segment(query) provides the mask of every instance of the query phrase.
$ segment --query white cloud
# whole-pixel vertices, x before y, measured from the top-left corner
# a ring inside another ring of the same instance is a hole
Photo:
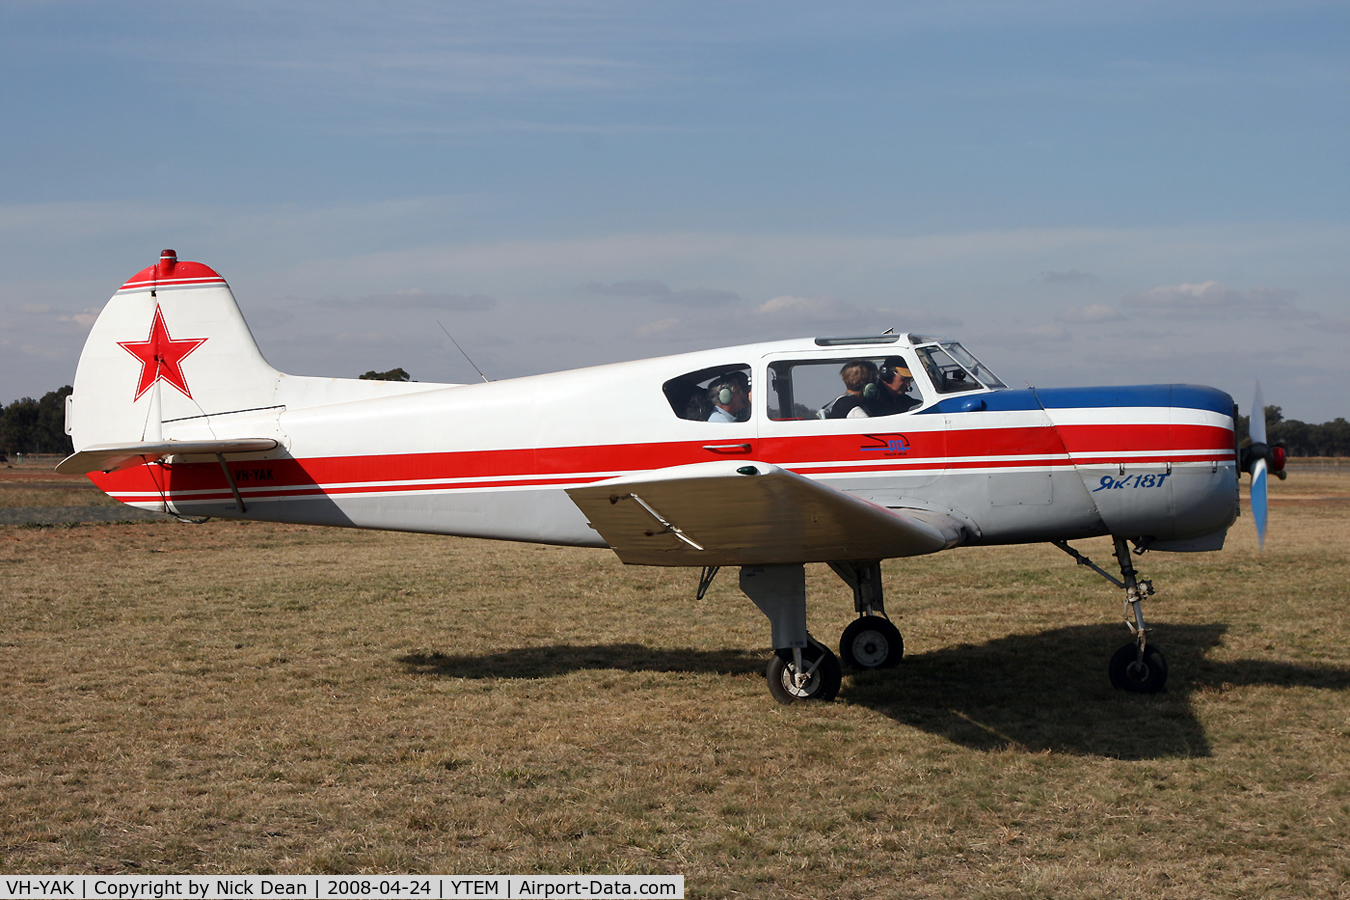
[[[1244,291],[1211,280],[1203,282],[1161,286],[1127,297],[1121,302],[1126,305],[1154,312],[1160,312],[1184,318],[1200,318],[1218,314],[1263,317],[1301,317],[1307,315],[1293,307],[1295,292],[1284,289],[1260,287]]]
[[[598,295],[650,300],[656,302],[691,307],[710,307],[735,304],[741,300],[740,295],[732,291],[711,288],[673,289],[662,281],[654,279],[642,279],[623,281],[610,284],[591,282],[586,284],[586,290]]]
[[[88,309],[83,312],[70,315],[63,315],[59,317],[59,321],[74,323],[83,327],[92,327],[98,316],[101,310],[97,309]]]
[[[1046,324],[1022,329],[1017,332],[1017,337],[1028,342],[1062,342],[1071,340],[1072,336],[1069,330],[1059,325]]]
[[[1058,317],[1061,321],[1073,323],[1097,323],[1121,320],[1125,318],[1120,311],[1111,306],[1103,304],[1093,304],[1085,306],[1065,308],[1059,312]]]
[[[64,348],[43,347],[29,344],[25,344],[20,347],[20,352],[27,356],[50,361],[54,361],[63,359],[65,352]]]
[[[862,308],[852,303],[830,295],[811,297],[780,295],[765,302],[755,309],[755,315],[773,319],[775,323],[808,326],[820,324],[850,325],[871,328],[879,333],[889,327],[906,331],[918,329],[955,327],[962,324],[961,320],[928,309],[904,310],[885,308]]]
[[[1043,272],[1035,279],[1038,283],[1050,285],[1092,285],[1100,283],[1101,279],[1092,274],[1073,270],[1065,272],[1059,272],[1049,271]]]
[[[814,297],[800,297],[789,295],[782,295],[771,299],[756,308],[755,312],[760,315],[770,316],[798,322],[820,322],[841,319],[855,319],[861,312],[857,307],[845,301],[830,296]]]
[[[675,318],[667,318],[661,320],[643,325],[638,328],[636,333],[642,337],[654,337],[673,330],[678,326],[682,324],[682,320]]]
[[[498,304],[494,298],[480,294],[467,295],[448,293],[429,293],[416,288],[383,294],[371,295],[353,299],[329,298],[308,301],[323,307],[340,309],[376,308],[395,309],[425,309],[464,312],[485,311],[493,308]]]

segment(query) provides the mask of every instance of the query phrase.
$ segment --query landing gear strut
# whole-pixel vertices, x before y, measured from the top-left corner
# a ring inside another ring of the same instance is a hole
[[[740,588],[770,620],[774,653],[766,672],[771,695],[782,704],[805,700],[831,700],[837,695],[842,679],[840,659],[851,668],[864,670],[895,667],[903,657],[903,639],[898,629],[885,616],[882,595],[881,565],[879,561],[830,562],[831,568],[853,589],[858,618],[845,629],[840,641],[840,657],[810,636],[806,628],[805,567],[801,564],[743,566],[740,571]],[[706,568],[700,582],[700,597],[716,572]]]
[[[1129,546],[1125,538],[1113,536],[1114,552],[1123,580],[1116,579],[1085,556],[1070,548],[1066,541],[1057,541],[1053,544],[1075,558],[1079,565],[1089,566],[1100,575],[1125,591],[1124,605],[1125,621],[1134,636],[1134,641],[1119,648],[1109,661],[1108,672],[1112,685],[1117,689],[1135,693],[1159,693],[1165,685],[1168,675],[1167,663],[1162,653],[1147,641],[1148,628],[1145,623],[1142,607],[1143,600],[1154,593],[1151,581],[1139,579],[1130,557]]]
[[[893,668],[899,664],[903,656],[903,639],[897,627],[887,618],[884,609],[880,561],[855,562],[829,562],[832,570],[854,590],[855,608],[860,617],[845,628],[840,640],[840,658],[845,666],[859,670]]]
[[[780,703],[789,704],[801,700],[832,700],[837,695],[842,679],[839,661],[828,648],[811,638],[806,627],[805,584],[805,568],[803,564],[743,566],[740,573],[740,588],[770,620],[774,652],[766,671],[771,696]]]
[[[838,692],[842,678],[839,661],[829,649],[811,639],[807,647],[788,650],[776,650],[767,667],[766,674],[769,690],[774,699],[783,704],[788,704],[805,699],[828,701],[834,699]]]

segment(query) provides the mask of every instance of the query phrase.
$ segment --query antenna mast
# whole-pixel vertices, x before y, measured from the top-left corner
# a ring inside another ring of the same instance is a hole
[[[457,342],[441,322],[437,320],[438,325],[451,341],[454,345],[479,375],[486,384],[491,382],[482,372]]]

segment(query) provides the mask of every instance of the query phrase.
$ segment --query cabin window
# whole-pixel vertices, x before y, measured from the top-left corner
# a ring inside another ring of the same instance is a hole
[[[923,397],[912,377],[913,360],[899,353],[882,357],[860,357],[855,359],[789,360],[774,362],[769,367],[769,387],[768,418],[779,421],[879,417],[901,414],[923,406]]]
[[[668,380],[663,386],[663,391],[675,414],[683,419],[725,424],[748,421],[751,412],[750,395],[752,388],[749,365],[742,363],[709,367]]]
[[[936,390],[942,394],[956,393],[987,388],[1007,388],[1003,382],[958,343],[948,342],[940,344],[920,347],[917,352]]]

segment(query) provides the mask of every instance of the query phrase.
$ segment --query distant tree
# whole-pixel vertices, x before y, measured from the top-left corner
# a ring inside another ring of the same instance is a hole
[[[27,396],[15,401],[0,411],[0,450],[7,455],[18,453],[35,453],[66,454],[73,452],[73,445],[64,428],[65,398],[73,391],[69,385],[48,393],[39,401]]]
[[[33,436],[38,416],[39,402],[30,397],[25,397],[15,401],[4,408],[3,448],[7,454],[32,452]]]
[[[378,372],[371,370],[359,376],[360,380],[374,380],[404,382],[408,382],[412,380],[409,374],[402,367],[383,372]]]
[[[1285,419],[1279,406],[1269,406],[1266,411],[1267,427],[1267,439],[1269,443],[1283,442],[1287,455],[1293,457],[1324,456],[1329,457],[1350,456],[1350,424],[1344,417],[1320,424],[1312,424],[1293,419]],[[1240,444],[1250,443],[1249,433],[1250,419],[1246,416],[1239,416],[1234,427]]]
[[[35,428],[41,451],[45,453],[59,453],[68,455],[74,452],[71,437],[65,433],[65,409],[66,399],[74,390],[68,385],[44,395],[40,401],[37,420]]]

